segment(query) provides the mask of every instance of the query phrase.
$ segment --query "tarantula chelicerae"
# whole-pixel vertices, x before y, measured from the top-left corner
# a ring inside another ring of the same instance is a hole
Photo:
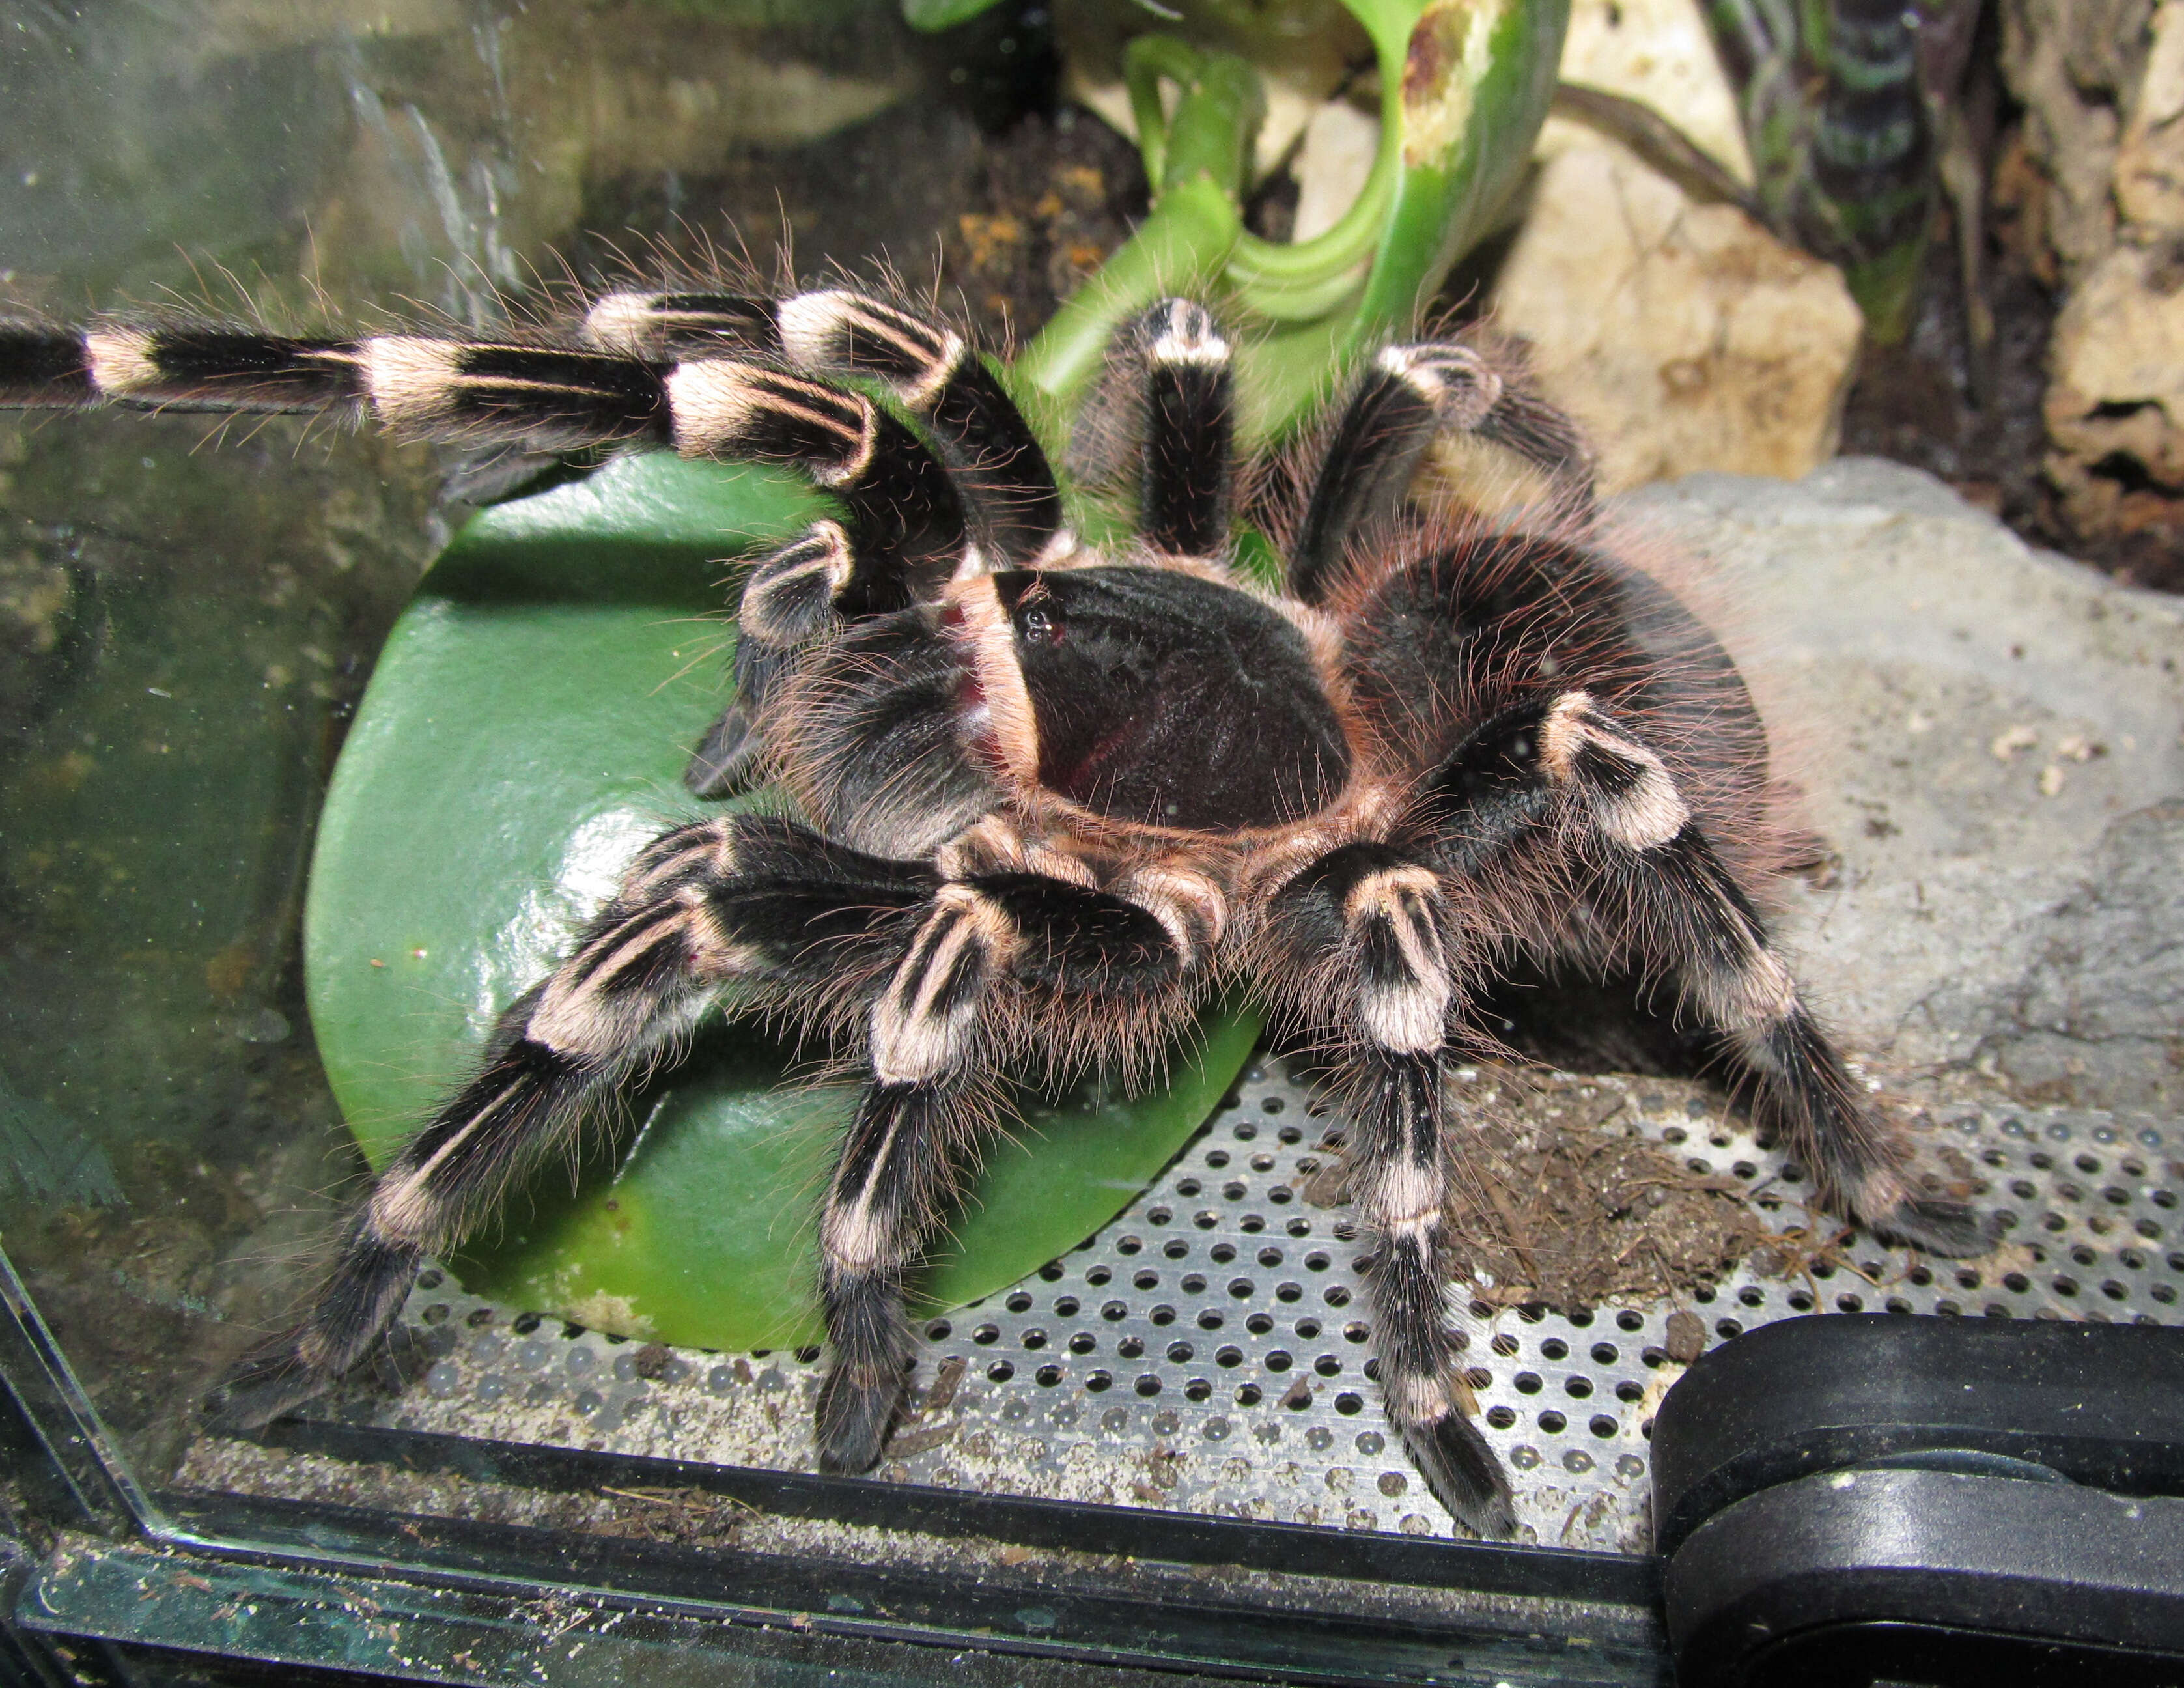
[[[759,776],[778,778],[805,820],[727,814],[673,829],[644,850],[558,968],[504,1011],[480,1071],[410,1141],[350,1221],[338,1259],[298,1331],[248,1361],[225,1392],[226,1421],[256,1424],[323,1388],[358,1361],[391,1319],[425,1256],[447,1248],[715,1000],[787,1011],[862,1058],[866,1084],[824,1196],[820,1288],[833,1353],[816,1432],[826,1469],[862,1472],[878,1461],[910,1381],[903,1282],[1000,1105],[999,1072],[1061,1073],[1095,1061],[1139,1076],[1216,987],[1237,979],[1323,1051],[1350,1115],[1351,1185],[1369,1273],[1379,1384],[1415,1462],[1455,1515],[1489,1535],[1513,1529],[1507,1482],[1479,1431],[1445,1301],[1442,1236],[1451,1050],[1482,1039],[1467,1011],[1474,991],[1516,958],[1667,978],[1831,1206],[1892,1239],[1958,1254],[1982,1240],[1965,1206],[1922,1195],[1771,947],[1752,898],[1767,823],[1763,735],[1741,681],[1718,643],[1664,588],[1607,545],[1591,516],[1586,457],[1570,426],[1477,348],[1444,341],[1386,347],[1311,448],[1290,454],[1254,508],[1287,573],[1269,590],[1234,564],[1230,347],[1201,305],[1164,301],[1119,337],[1106,383],[1113,414],[1087,459],[1134,475],[1140,525],[1132,544],[1095,549],[1072,536],[1049,463],[993,373],[961,336],[893,301],[835,287],[782,298],[629,290],[599,297],[572,337],[294,338],[170,320],[0,327],[0,402],[345,412],[410,435],[560,449],[629,443],[797,466],[836,497],[840,512],[756,565],[742,594],[733,703],[696,754],[690,783],[707,795]],[[1407,495],[1423,452],[1446,429],[1501,442],[1567,489],[1540,521],[1427,515]]]

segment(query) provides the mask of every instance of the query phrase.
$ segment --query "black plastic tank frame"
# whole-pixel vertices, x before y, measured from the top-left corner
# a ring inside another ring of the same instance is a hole
[[[1959,1688],[1959,1685],[2184,1685],[2184,1329],[1840,1314],[1774,1323],[1708,1354],[1669,1391],[1655,1421],[1652,1450],[1657,1547],[1663,1557],[1669,1630],[1685,1688]]]

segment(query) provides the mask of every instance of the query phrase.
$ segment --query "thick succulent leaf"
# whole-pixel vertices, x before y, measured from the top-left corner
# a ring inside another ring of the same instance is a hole
[[[334,1089],[369,1160],[382,1163],[471,1065],[499,1010],[552,967],[574,923],[607,894],[638,844],[701,808],[678,784],[687,751],[719,708],[733,628],[722,615],[724,560],[797,531],[818,509],[812,493],[786,476],[644,455],[478,515],[442,558],[389,638],[339,764],[320,827],[306,922],[307,979],[315,1029]],[[573,1191],[569,1166],[553,1166],[505,1213],[498,1235],[454,1264],[473,1290],[603,1329],[682,1344],[735,1350],[816,1342],[811,1216],[850,1094],[800,1088],[787,1078],[795,1057],[746,1026],[717,1025],[632,1101],[621,1131],[589,1145]],[[1234,1017],[1209,1021],[1166,1092],[1130,1101],[1099,1095],[1025,1100],[1023,1124],[994,1147],[958,1222],[920,1284],[930,1305],[957,1305],[1011,1282],[1079,1242],[1123,1206],[1211,1111],[1248,1052],[1256,1026]]]

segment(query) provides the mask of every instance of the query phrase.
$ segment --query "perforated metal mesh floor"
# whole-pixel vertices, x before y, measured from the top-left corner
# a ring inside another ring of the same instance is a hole
[[[925,1327],[917,1409],[898,1432],[879,1474],[896,1480],[1384,1531],[1449,1534],[1455,1526],[1407,1464],[1366,1371],[1372,1340],[1343,1210],[1313,1206],[1324,1117],[1275,1065],[1257,1065],[1156,1184],[1088,1244],[1009,1290]],[[1649,1547],[1647,1438],[1657,1405],[1700,1334],[1710,1344],[1771,1319],[1831,1310],[2149,1321],[2170,1319],[2184,1272],[2182,1132],[2149,1119],[2090,1113],[1968,1107],[1937,1113],[1925,1142],[2000,1217],[2003,1245],[1975,1262],[1935,1262],[1855,1234],[1827,1255],[1764,1250],[1717,1282],[1674,1298],[1571,1313],[1471,1303],[1468,1357],[1490,1438],[1513,1474],[1520,1524],[1540,1543],[1641,1552]],[[317,1410],[353,1420],[646,1454],[810,1470],[810,1414],[821,1371],[816,1351],[733,1356],[665,1349],[504,1312],[430,1273],[404,1314],[435,1357],[419,1379],[396,1398],[355,1391]],[[1586,1130],[1649,1138],[1698,1172],[1737,1181],[1772,1231],[1805,1225],[1796,1174],[1717,1106],[1701,1118],[1641,1080],[1585,1080],[1623,1098]]]

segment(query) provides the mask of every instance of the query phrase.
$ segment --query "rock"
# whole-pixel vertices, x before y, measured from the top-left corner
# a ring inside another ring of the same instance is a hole
[[[2075,531],[2087,534],[2128,532],[2157,524],[2176,525],[2176,499],[2136,482],[2148,478],[2162,488],[2184,489],[2184,257],[2173,248],[2121,244],[2090,266],[2070,294],[2057,320],[2051,349],[2051,380],[2042,408],[2053,449],[2047,466]],[[2120,460],[2130,459],[2142,473],[2126,479],[2115,471]]]
[[[1837,270],[1783,244],[1736,209],[1697,204],[1618,144],[1597,138],[1572,142],[1545,164],[1528,217],[1502,268],[1491,299],[1496,325],[1533,343],[1541,388],[1586,426],[1600,451],[1602,485],[1611,491],[1705,470],[1796,477],[1831,456],[1863,326]]]
[[[1781,928],[1810,996],[1873,1074],[1915,1096],[1996,1089],[2021,1103],[2184,1111],[2184,603],[2123,588],[2062,557],[2036,552],[1931,478],[1896,465],[1853,458],[1832,464],[1794,485],[1708,474],[1635,494],[1620,509],[1712,560],[1750,614],[1729,638],[1769,715],[1784,772],[1806,789],[1804,816],[1841,856],[1831,883],[1794,883]]]
[[[2184,534],[2184,390],[2177,375],[2184,338],[2184,0],[2009,0],[2004,8],[2003,73],[2026,109],[2019,152],[1997,170],[1997,187],[2024,210],[2024,256],[2042,280],[2065,291],[2050,348],[2051,384],[2042,407],[2052,448],[2044,465],[2071,531],[2091,543],[2140,538],[2139,544],[2172,548]]]

